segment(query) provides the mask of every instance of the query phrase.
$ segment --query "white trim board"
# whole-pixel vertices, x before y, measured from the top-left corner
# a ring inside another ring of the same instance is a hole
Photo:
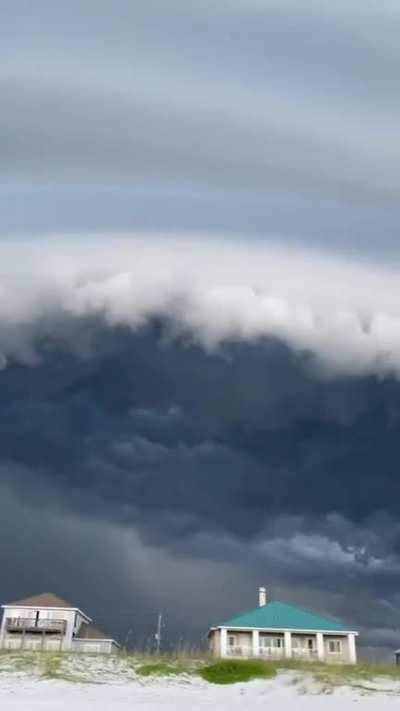
[[[307,634],[315,634],[320,633],[328,635],[341,636],[346,636],[350,634],[358,636],[358,632],[351,630],[346,631],[306,629],[284,628],[256,627],[239,627],[222,625],[210,629],[210,631],[220,630],[223,629],[235,631],[251,631],[256,630],[261,631],[282,633],[287,632]]]
[[[82,638],[74,636],[72,640],[73,642],[84,643],[90,643],[109,642],[115,644],[116,646],[120,646],[118,642],[116,640],[109,638]]]

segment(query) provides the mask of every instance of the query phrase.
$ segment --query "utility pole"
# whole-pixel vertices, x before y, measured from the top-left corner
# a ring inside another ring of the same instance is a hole
[[[159,613],[158,617],[156,635],[155,633],[156,650],[156,654],[160,654],[161,645],[162,633],[161,635],[162,629],[162,613]]]
[[[124,647],[125,651],[127,650],[129,638],[133,631],[132,627],[131,626],[128,630],[125,640]]]

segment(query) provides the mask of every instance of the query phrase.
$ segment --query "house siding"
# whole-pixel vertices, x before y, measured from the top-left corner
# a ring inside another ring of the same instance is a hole
[[[237,631],[228,631],[228,638],[232,635],[235,639],[235,648],[243,650],[243,652],[240,656],[248,657],[252,656],[252,636],[251,632]],[[239,654],[237,655],[234,656],[239,656]]]
[[[340,663],[347,664],[352,663],[349,646],[348,637],[346,633],[340,634],[337,633],[333,634],[323,634],[323,641],[324,661],[327,663]],[[317,641],[317,632],[291,632],[292,646],[292,658],[314,662],[318,660]],[[235,636],[235,644],[234,649],[227,647],[227,656],[236,657],[253,657],[252,640],[252,632],[243,630],[230,630],[227,628],[227,637],[231,636]],[[221,634],[219,629],[210,631],[209,642],[209,648],[214,657],[221,657],[221,651],[220,644]],[[265,637],[278,638],[276,637],[284,638],[283,632],[272,630],[268,631],[259,629],[259,638]],[[341,641],[341,653],[333,653],[329,651],[329,640]],[[274,649],[274,654],[270,656],[267,653],[264,658],[283,658],[285,655],[284,645],[282,648]],[[300,644],[304,641],[304,647]],[[296,642],[299,643],[296,650]],[[260,656],[264,656],[261,652]],[[310,639],[310,646],[308,642]]]
[[[327,662],[332,663],[351,663],[350,655],[349,650],[349,645],[347,636],[329,635],[324,635],[324,644],[325,658]],[[329,652],[329,640],[340,641],[342,650],[340,654],[336,653],[333,654]]]
[[[21,635],[6,635],[3,642],[3,649],[11,651],[15,650],[34,651],[49,651],[58,652],[64,650],[63,639],[60,637],[50,639],[40,635],[26,634],[25,636]]]
[[[12,650],[16,649],[35,650],[68,651],[71,647],[75,623],[76,614],[74,610],[69,610],[46,608],[33,608],[5,607],[3,614],[0,639],[0,648]],[[29,620],[35,620],[37,616],[39,612],[39,620],[61,620],[66,622],[65,634],[53,634],[49,635],[45,633],[13,632],[7,631],[6,626],[7,619],[17,618],[21,618]]]
[[[112,654],[117,653],[118,648],[116,644],[110,640],[101,640],[95,639],[91,640],[85,639],[74,639],[72,645],[72,651],[79,653],[89,653]]]
[[[212,630],[209,636],[209,649],[210,653],[214,656],[217,657],[221,656],[220,653],[220,630]]]
[[[111,654],[118,650],[118,646],[112,639],[98,639],[76,638],[82,623],[88,623],[88,618],[75,609],[50,608],[42,607],[24,607],[4,606],[0,630],[0,649],[11,650],[42,651],[50,651],[57,652],[61,651],[94,652]],[[13,631],[7,630],[7,619],[22,619],[35,621],[39,612],[38,620],[59,620],[65,622],[65,631],[48,631],[44,628],[39,627],[32,632],[29,628],[20,628]]]
[[[0,628],[0,649],[4,649],[99,652],[109,654],[117,650],[119,646],[114,640],[93,625],[92,620],[83,612],[56,595],[49,593],[43,593],[2,606],[2,616]]]

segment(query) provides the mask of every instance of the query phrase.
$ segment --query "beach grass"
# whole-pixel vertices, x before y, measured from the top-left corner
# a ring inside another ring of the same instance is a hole
[[[128,681],[137,678],[172,678],[179,675],[202,679],[212,684],[227,684],[247,681],[258,678],[269,679],[286,672],[293,672],[294,683],[311,677],[322,687],[331,689],[346,685],[355,687],[360,683],[364,687],[388,681],[400,683],[400,667],[392,664],[362,662],[355,665],[342,665],[304,662],[292,660],[267,661],[260,659],[216,659],[204,652],[186,654],[182,650],[160,655],[137,651],[126,651],[111,657],[93,654],[54,653],[43,651],[38,652],[4,651],[0,652],[0,674],[15,673],[31,674],[41,679],[61,679],[72,682],[99,683],[105,675],[109,680],[122,678]]]
[[[148,677],[153,676],[161,677],[174,675],[184,673],[189,673],[189,670],[185,666],[173,664],[166,662],[160,661],[162,662],[155,662],[143,664],[136,668],[136,673],[140,676]]]

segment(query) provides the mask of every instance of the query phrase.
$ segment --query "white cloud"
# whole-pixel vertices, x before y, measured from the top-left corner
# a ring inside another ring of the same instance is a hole
[[[148,235],[126,238],[45,239],[34,242],[3,243],[0,248],[0,349],[2,365],[11,356],[34,365],[37,355],[33,347],[34,336],[42,334],[51,335],[54,324],[65,316],[79,318],[88,315],[101,315],[109,326],[121,324],[137,329],[155,315],[168,320],[171,335],[189,337],[206,349],[212,350],[228,339],[254,342],[263,337],[276,336],[296,351],[311,351],[325,373],[400,373],[400,325],[399,268],[376,267],[300,250],[244,244],[189,235],[182,239]]]

